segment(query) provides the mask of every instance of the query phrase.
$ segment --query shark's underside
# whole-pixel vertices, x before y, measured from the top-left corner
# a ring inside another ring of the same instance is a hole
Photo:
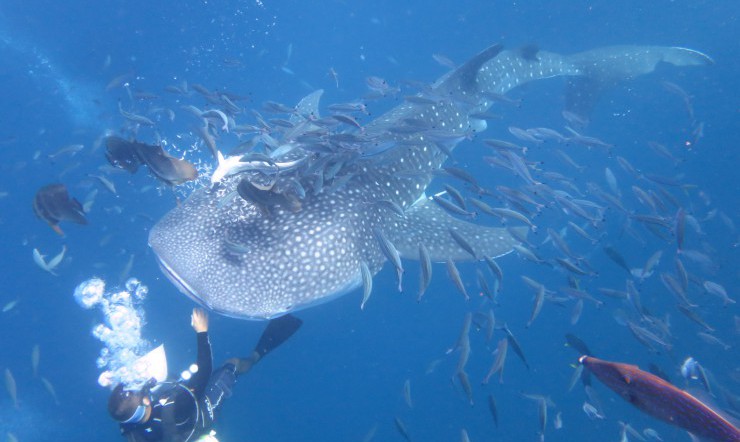
[[[223,160],[216,185],[196,190],[183,204],[169,212],[153,228],[148,239],[165,273],[183,292],[210,308],[226,315],[250,319],[269,319],[334,298],[363,285],[363,269],[374,275],[396,250],[402,259],[418,259],[422,244],[434,262],[493,258],[509,253],[517,242],[506,229],[486,227],[457,219],[425,197],[425,190],[456,144],[486,128],[485,120],[474,118],[487,110],[497,97],[529,81],[558,76],[568,77],[567,109],[582,114],[590,110],[602,89],[652,71],[662,62],[680,66],[702,65],[712,62],[706,55],[685,48],[646,46],[615,46],[564,56],[539,50],[534,56],[496,46],[488,48],[417,95],[359,129],[349,124],[328,127],[318,118],[318,94],[307,97],[290,117],[291,128],[280,131],[280,139],[263,154],[236,161]],[[343,116],[334,121],[348,122]]]

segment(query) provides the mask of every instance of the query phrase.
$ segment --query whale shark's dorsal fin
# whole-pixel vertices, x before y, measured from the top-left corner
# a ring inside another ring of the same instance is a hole
[[[479,92],[476,80],[481,68],[485,63],[494,58],[503,50],[502,44],[495,44],[485,49],[443,78],[438,82],[435,88],[440,88],[452,90],[456,87],[460,92],[471,93]]]
[[[297,113],[291,115],[290,120],[294,125],[306,119],[314,120],[320,118],[319,109],[319,103],[324,91],[323,89],[318,89],[301,99],[295,108]]]

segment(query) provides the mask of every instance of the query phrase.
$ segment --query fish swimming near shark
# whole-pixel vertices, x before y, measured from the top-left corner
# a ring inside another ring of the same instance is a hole
[[[342,123],[345,119],[319,117],[320,90],[303,99],[280,128],[264,137],[265,153],[249,153],[240,157],[218,155],[219,165],[212,177],[212,185],[195,190],[186,201],[166,214],[152,229],[148,240],[165,274],[182,291],[201,304],[228,316],[257,320],[268,319],[325,302],[363,286],[363,274],[376,274],[388,258],[377,238],[381,236],[393,245],[403,260],[418,260],[421,245],[432,262],[487,260],[507,254],[519,243],[506,229],[487,227],[457,219],[424,194],[456,145],[487,128],[485,119],[477,119],[499,98],[517,86],[536,80],[560,76],[568,78],[566,111],[585,118],[601,92],[619,82],[652,72],[661,63],[683,66],[707,65],[713,61],[704,54],[686,48],[647,46],[613,46],[566,56],[539,50],[534,54],[492,45],[421,92],[417,99],[407,100],[360,128]],[[404,210],[401,217],[393,206]],[[472,252],[460,244],[470,244]]]
[[[70,198],[67,188],[64,184],[53,184],[42,187],[38,190],[33,201],[33,209],[36,216],[44,221],[57,233],[62,236],[65,234],[59,226],[60,221],[70,221],[79,224],[87,224],[87,222],[82,205],[74,198]]]
[[[132,174],[136,173],[141,165],[146,165],[153,176],[166,184],[175,185],[196,179],[199,174],[192,164],[185,160],[172,157],[160,145],[150,145],[133,141],[128,141],[119,137],[112,136],[105,138],[106,146],[106,157],[111,165],[126,170]]]

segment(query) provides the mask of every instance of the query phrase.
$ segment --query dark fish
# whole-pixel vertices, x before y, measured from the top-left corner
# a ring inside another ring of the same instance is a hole
[[[60,235],[65,235],[58,224],[62,221],[70,221],[79,224],[87,224],[82,205],[74,198],[70,198],[67,188],[64,184],[52,184],[43,187],[37,191],[33,201],[33,209],[36,216],[46,222],[54,231]]]
[[[198,172],[192,164],[184,160],[175,158],[164,152],[161,146],[155,146],[143,145],[147,147],[140,149],[140,155],[144,164],[148,166],[151,173],[158,179],[170,185],[178,185],[188,181],[195,180],[198,176]]]
[[[565,335],[567,346],[571,347],[582,355],[591,355],[593,354],[585,343],[579,338],[573,334],[569,333]]]
[[[139,167],[142,163],[136,151],[136,149],[133,143],[118,137],[108,137],[105,139],[106,145],[106,157],[111,165],[125,170],[132,174],[136,173]]]
[[[145,164],[156,178],[170,185],[178,185],[197,178],[198,173],[194,166],[187,161],[175,158],[166,153],[161,146],[144,144],[133,141],[129,141],[116,137],[107,137],[106,142],[106,156],[111,165],[135,173],[141,164]]]
[[[670,424],[684,429],[696,436],[718,441],[740,441],[740,430],[722,416],[690,394],[677,388],[659,377],[641,370],[637,366],[606,361],[589,356],[583,356],[578,360],[603,383],[641,411]]]

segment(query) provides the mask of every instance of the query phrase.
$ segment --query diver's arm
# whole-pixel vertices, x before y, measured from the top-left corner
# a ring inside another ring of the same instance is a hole
[[[196,397],[200,397],[204,391],[212,372],[212,355],[211,346],[208,335],[208,316],[204,310],[195,308],[191,317],[191,324],[197,335],[197,363],[198,369],[188,383],[189,387],[193,390]]]

